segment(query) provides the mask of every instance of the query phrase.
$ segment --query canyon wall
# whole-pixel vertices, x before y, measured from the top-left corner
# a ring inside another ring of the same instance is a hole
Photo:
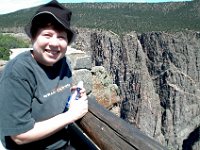
[[[197,150],[200,146],[200,133],[199,129],[200,125],[200,71],[200,32],[179,32],[175,33],[157,32],[144,33],[140,34],[133,32],[120,36],[110,31],[79,29],[77,32],[78,36],[73,46],[85,52],[91,56],[93,66],[103,66],[112,78],[114,84],[116,84],[119,88],[120,101],[118,104],[120,111],[120,117],[126,120],[149,136],[152,137],[162,144],[170,149],[175,149],[179,150],[183,149],[193,149]]]

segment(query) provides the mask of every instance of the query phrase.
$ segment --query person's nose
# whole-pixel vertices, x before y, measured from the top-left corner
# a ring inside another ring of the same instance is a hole
[[[59,43],[58,38],[57,39],[54,35],[53,38],[52,36],[49,42],[49,46],[56,47],[60,44]]]

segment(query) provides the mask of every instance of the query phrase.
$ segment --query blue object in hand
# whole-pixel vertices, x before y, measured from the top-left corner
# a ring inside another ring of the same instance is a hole
[[[76,93],[75,101],[76,100],[78,100],[80,96],[80,91],[83,87],[83,81],[79,81],[79,84],[78,82],[76,92],[73,92],[72,95]],[[69,108],[69,103],[71,99],[72,96],[69,96],[67,100],[66,105],[64,111],[65,113]]]

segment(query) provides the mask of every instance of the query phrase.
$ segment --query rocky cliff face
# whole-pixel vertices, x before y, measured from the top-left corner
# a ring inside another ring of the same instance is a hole
[[[78,49],[85,51],[92,59],[93,66],[103,66],[107,70],[113,81],[120,89],[120,117],[126,120],[170,149],[175,149],[179,150],[184,149],[200,149],[200,133],[199,129],[200,125],[200,50],[200,33],[196,32],[174,33],[155,32],[139,34],[132,32],[121,37],[110,31],[99,31],[82,29],[77,31],[78,33],[78,37],[74,45]]]

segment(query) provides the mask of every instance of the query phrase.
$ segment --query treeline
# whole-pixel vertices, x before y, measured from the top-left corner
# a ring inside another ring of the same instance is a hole
[[[119,34],[126,32],[135,31],[139,32],[158,31],[170,31],[193,30],[200,31],[200,15],[196,12],[200,12],[200,1],[198,0],[187,2],[180,2],[158,3],[89,3],[67,4],[63,4],[69,8],[73,11],[72,26],[75,27],[96,28],[101,29],[110,30]],[[3,15],[0,15],[0,31],[3,32],[8,28],[14,28],[23,27],[30,19],[36,10],[37,7],[33,7],[35,8],[26,9],[12,13]]]

